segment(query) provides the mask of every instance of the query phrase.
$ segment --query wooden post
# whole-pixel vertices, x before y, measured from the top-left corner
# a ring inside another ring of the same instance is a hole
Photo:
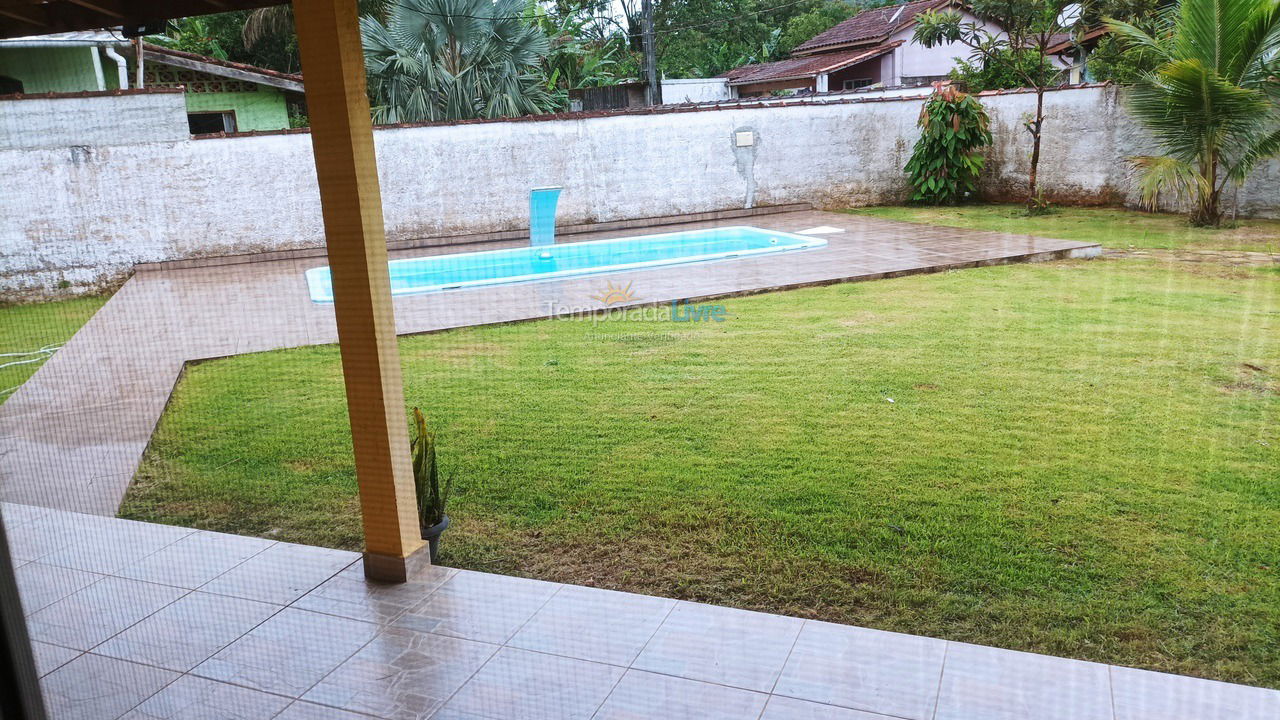
[[[365,537],[364,571],[371,579],[404,582],[410,557],[423,546],[417,515],[401,374],[390,288],[387,253],[356,0],[295,0],[293,4],[325,231]]]

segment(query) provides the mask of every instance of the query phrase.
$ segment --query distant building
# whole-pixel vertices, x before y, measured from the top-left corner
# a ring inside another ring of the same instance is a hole
[[[1105,26],[1098,26],[1081,33],[1077,36],[1070,34],[1060,34],[1054,35],[1047,50],[1065,69],[1066,81],[1072,84],[1093,81],[1087,65],[1089,55],[1096,49],[1100,39],[1109,34],[1111,30]]]
[[[572,89],[568,91],[571,111],[592,111],[622,109],[645,106],[645,93],[646,83],[631,81],[600,87]]]
[[[694,79],[663,79],[661,83],[663,104],[671,104],[713,102],[731,99],[734,97],[727,84],[723,78],[698,78]]]
[[[753,97],[779,92],[829,92],[853,90],[874,85],[918,87],[946,78],[955,65],[955,57],[969,55],[968,48],[958,44],[947,44],[926,48],[913,40],[918,15],[929,10],[953,10],[961,13],[965,21],[996,32],[999,28],[976,17],[959,0],[917,0],[903,4],[866,10],[797,46],[789,58],[781,61],[741,66],[721,75],[737,97]]]
[[[191,133],[195,134],[289,128],[289,104],[302,104],[303,92],[302,76],[222,60],[147,44],[142,45],[142,87],[183,87]],[[115,32],[102,30],[0,40],[0,94],[62,93],[127,89],[137,85],[137,63],[135,45]]]

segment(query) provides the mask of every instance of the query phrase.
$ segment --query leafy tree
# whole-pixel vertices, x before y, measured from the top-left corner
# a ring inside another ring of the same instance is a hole
[[[572,10],[563,15],[555,15],[542,5],[531,3],[529,11],[534,25],[550,38],[550,50],[544,62],[546,86],[555,96],[557,106],[562,109],[568,107],[568,91],[573,89],[604,86],[617,83],[619,79],[617,75],[618,58],[625,54],[625,44],[616,36],[600,37],[588,27],[594,18],[583,16],[581,12]]]
[[[746,63],[783,59],[790,48],[783,41],[786,26],[791,19],[827,5],[842,5],[841,0],[803,0],[782,4],[775,0],[654,0],[654,21],[659,69],[666,77],[713,76]],[[623,17],[619,34],[627,39],[629,54],[638,57],[641,47],[640,18],[641,0],[618,0],[616,5]]]
[[[1132,158],[1141,173],[1140,185],[1145,203],[1154,207],[1165,189],[1194,199],[1189,219],[1193,225],[1216,226],[1222,222],[1221,195],[1228,182],[1242,184],[1259,161],[1280,153],[1280,0],[1182,0],[1180,5],[1161,14],[1159,25],[1168,31],[1149,33],[1136,25],[1116,20],[1110,26],[1132,46],[1150,51],[1161,62],[1155,70],[1144,74],[1129,94],[1129,107],[1154,137],[1163,155]]]
[[[956,67],[949,73],[950,79],[971,92],[980,92],[988,90],[1019,88],[1027,86],[1026,77],[1036,77],[1046,84],[1052,84],[1059,76],[1059,70],[1046,60],[1031,52],[1016,53],[1004,47],[996,51],[992,58],[980,57],[967,59],[957,58]]]
[[[558,101],[547,88],[540,66],[550,51],[550,39],[532,23],[523,0],[398,0],[388,9],[386,25],[376,17],[364,16],[360,22],[375,121],[389,123],[517,116],[555,110]]]
[[[1061,22],[1062,10],[1069,0],[974,0],[971,7],[978,17],[994,19],[1004,29],[1003,33],[993,32],[976,23],[965,21],[960,13],[951,10],[925,12],[918,16],[918,22],[914,35],[916,41],[928,47],[957,42],[971,50],[970,61],[1020,77],[1024,86],[1034,89],[1036,102],[1035,114],[1023,124],[1032,139],[1028,187],[1027,207],[1029,212],[1037,212],[1047,207],[1038,187],[1038,171],[1044,122],[1044,91],[1058,80],[1042,71],[1049,60],[1048,48],[1057,43],[1055,35],[1069,31]]]
[[[783,27],[779,44],[779,52],[789,53],[792,49],[817,35],[854,16],[859,10],[858,6],[839,0],[832,0],[789,19]]]
[[[1098,82],[1109,81],[1121,84],[1130,84],[1137,81],[1143,73],[1153,70],[1159,63],[1151,52],[1140,47],[1133,47],[1115,35],[1109,34],[1098,39],[1086,62],[1090,79]],[[1168,7],[1176,4],[1178,0],[1094,0],[1084,4],[1084,16],[1078,28],[1094,28],[1105,25],[1107,17],[1133,23],[1150,33],[1159,33],[1159,18]]]
[[[220,38],[217,33],[203,17],[188,17],[173,21],[165,34],[148,38],[153,42],[174,49],[224,60],[229,58],[224,44],[226,37]]]
[[[912,201],[930,204],[953,204],[975,193],[978,188],[978,179],[984,164],[982,149],[991,145],[992,141],[987,113],[977,99],[952,87],[945,87],[931,95],[922,108],[918,122],[922,132],[905,167],[913,187]]]
[[[1086,62],[1091,80],[1099,82],[1110,81],[1115,83],[1128,85],[1138,82],[1144,75],[1156,69],[1160,63],[1158,57],[1147,48],[1131,46],[1122,39],[1113,35],[1101,37],[1096,47],[1089,54]]]

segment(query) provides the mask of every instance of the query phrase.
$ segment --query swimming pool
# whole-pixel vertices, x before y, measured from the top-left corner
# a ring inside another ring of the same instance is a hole
[[[512,283],[677,264],[710,261],[808,249],[825,246],[827,241],[818,238],[745,226],[735,226],[593,241],[395,260],[389,263],[392,295],[400,295],[450,290],[487,285]],[[311,298],[315,302],[333,302],[330,271],[328,267],[318,267],[305,272]]]

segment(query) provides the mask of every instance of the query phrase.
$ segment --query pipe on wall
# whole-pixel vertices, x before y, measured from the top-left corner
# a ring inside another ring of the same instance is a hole
[[[103,50],[107,56],[117,63],[118,73],[119,89],[128,89],[129,87],[127,62],[124,56],[120,55],[113,46],[103,46]]]

